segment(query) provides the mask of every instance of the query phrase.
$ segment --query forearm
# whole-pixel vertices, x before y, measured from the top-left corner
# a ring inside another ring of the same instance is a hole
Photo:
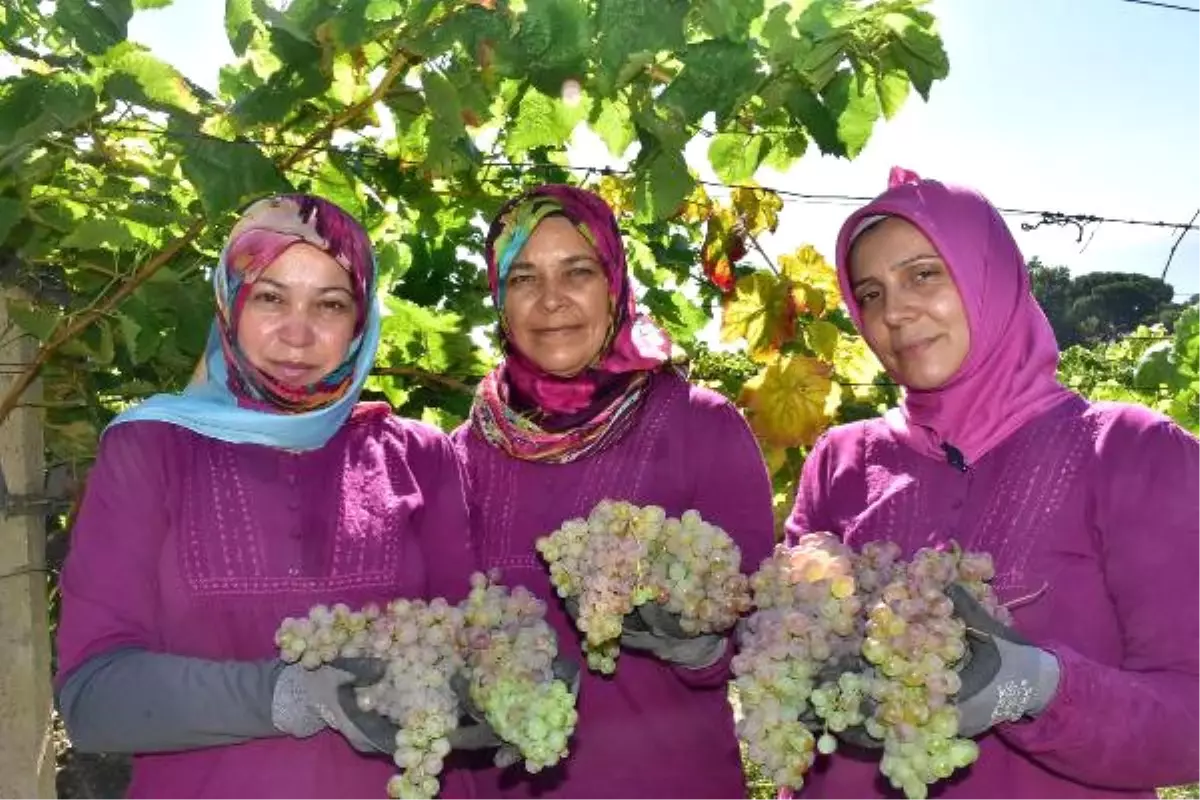
[[[1198,676],[1165,671],[1131,672],[1099,664],[1065,647],[1050,646],[1062,665],[1058,694],[1036,720],[1002,725],[995,729],[1005,740],[1047,768],[1085,784],[1112,789],[1145,789],[1197,781],[1198,747],[1197,722]]]
[[[133,649],[105,652],[86,661],[64,681],[56,697],[73,746],[82,751],[120,753],[170,752],[237,743],[252,739],[283,735],[272,725],[272,698],[275,681],[282,666],[279,662],[218,662]]]

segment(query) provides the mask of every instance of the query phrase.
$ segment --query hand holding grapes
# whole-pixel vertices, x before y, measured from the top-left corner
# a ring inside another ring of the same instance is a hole
[[[338,730],[356,750],[366,753],[380,752],[389,754],[395,750],[398,727],[376,712],[360,710],[355,689],[374,685],[382,680],[386,672],[386,662],[376,658],[338,658],[316,669],[307,669],[298,663],[285,666],[280,672],[275,684],[272,708],[272,722],[280,731],[299,738],[308,737],[327,727]]]
[[[954,605],[955,614],[967,625],[968,658],[959,675],[962,685],[955,701],[960,715],[959,735],[975,737],[1001,722],[1018,720],[1026,716],[1035,716],[1043,710],[1053,697],[1058,685],[1060,674],[1058,661],[1053,655],[1031,644],[1017,633],[991,616],[977,600],[959,584],[949,586],[946,593]]]
[[[658,603],[648,602],[636,607],[623,617],[619,642],[622,647],[648,652],[658,658],[690,668],[703,668],[716,662],[724,653],[726,645],[725,636],[713,634],[690,635],[683,631],[677,614],[670,613]],[[574,597],[564,599],[564,606],[573,620],[578,620],[578,602]]]

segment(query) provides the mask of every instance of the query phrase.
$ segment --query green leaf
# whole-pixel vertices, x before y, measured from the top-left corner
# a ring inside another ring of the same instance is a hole
[[[816,320],[807,324],[804,329],[805,339],[810,349],[819,357],[827,361],[833,361],[840,334],[837,327],[831,322],[824,320]]]
[[[128,313],[122,313],[117,316],[122,341],[132,363],[136,365],[144,363],[155,355],[162,340],[159,329],[155,326],[151,327],[146,326],[132,315]],[[125,307],[124,311],[128,312],[129,308]]]
[[[885,119],[890,121],[898,112],[903,105],[908,96],[911,84],[907,73],[897,67],[886,70],[876,84],[879,102]]]
[[[14,226],[23,218],[24,208],[20,201],[12,198],[4,197],[0,197],[0,244],[3,243]]]
[[[739,133],[721,133],[714,137],[710,144],[708,155],[715,173],[727,185],[743,183],[751,179],[770,151],[771,143],[766,134],[750,135]]]
[[[689,8],[689,0],[598,0],[596,14],[596,34],[595,58],[597,62],[595,78],[601,96],[608,96],[632,80],[639,70],[647,64],[654,54],[664,51],[673,51],[684,47],[686,42],[684,24]]]
[[[115,250],[121,250],[135,245],[138,241],[129,228],[128,224],[117,218],[107,217],[89,216],[82,221],[68,236],[61,241],[60,246],[67,249],[88,250],[101,248]]]
[[[825,99],[829,109],[837,117],[837,132],[839,140],[844,144],[846,157],[851,159],[857,156],[865,145],[880,114],[879,100],[876,91],[874,78],[864,72],[852,73],[843,70],[826,86]]]
[[[709,318],[702,307],[679,291],[670,292],[657,288],[651,288],[642,296],[642,301],[651,312],[655,319],[664,326],[674,342],[681,343],[688,342],[693,339],[698,331],[708,324]]]
[[[661,221],[674,217],[694,187],[694,181],[681,152],[658,149],[640,155],[635,163],[635,202],[637,219],[641,222]]]
[[[94,365],[105,366],[111,364],[115,356],[115,342],[111,326],[104,320],[98,320],[88,327],[80,334],[64,343],[62,350],[64,354],[87,359]]]
[[[927,28],[908,15],[896,12],[884,15],[882,23],[895,34],[896,39],[888,49],[888,55],[906,71],[919,94],[927,101],[933,81],[946,78],[949,71],[948,59],[941,40],[932,29],[932,23]]]
[[[587,8],[580,0],[539,0],[526,5],[526,10],[519,18],[514,44],[519,60],[519,66],[534,86],[551,97],[561,92],[563,82],[569,78],[581,78],[584,74],[586,61],[591,49],[592,36]]]
[[[714,39],[688,45],[680,57],[684,68],[663,92],[658,104],[676,107],[681,113],[685,123],[696,123],[709,111],[715,112],[718,127],[722,126],[733,110],[740,107],[745,97],[753,93],[760,78],[757,73],[758,65],[753,53],[745,45],[723,39]]]
[[[166,8],[172,5],[173,0],[133,0],[133,6],[135,10],[153,10]]]
[[[71,130],[96,113],[97,97],[92,88],[69,77],[25,76],[0,87],[0,146],[15,148],[24,143],[36,140],[53,131]]]
[[[133,13],[132,0],[57,0],[53,20],[71,35],[82,50],[91,54],[100,54],[127,38],[127,24]]]
[[[543,147],[560,147],[568,142],[575,127],[583,116],[582,103],[571,108],[560,100],[548,97],[536,89],[525,93],[521,101],[514,121],[505,139],[505,153],[514,159],[534,148]]]
[[[796,128],[781,134],[773,134],[770,149],[763,164],[778,172],[784,173],[793,165],[795,161],[803,156],[807,149],[808,138],[802,129]]]
[[[784,96],[784,101],[793,120],[802,125],[822,153],[827,155],[846,156],[846,148],[839,136],[837,121],[830,109],[826,107],[816,95],[795,81],[787,85],[788,90]]]
[[[761,35],[767,46],[766,60],[774,69],[791,65],[801,52],[802,40],[798,37],[794,24],[788,20],[791,9],[790,4],[780,4],[772,8],[764,22]]]
[[[161,61],[140,45],[130,42],[122,42],[108,51],[104,56],[96,60],[97,66],[131,78],[148,100],[179,109],[194,114],[200,112],[200,106],[183,76],[171,66]]]
[[[252,0],[225,0],[225,25],[227,37],[233,52],[239,57],[244,55],[254,35],[257,18],[254,12]]]
[[[631,111],[626,103],[606,98],[598,104],[599,114],[591,126],[604,142],[614,157],[622,157],[636,137],[636,132],[632,122]]]
[[[366,11],[366,18],[372,22],[379,22],[391,20],[401,15],[404,10],[403,4],[397,0],[371,0]]]
[[[207,137],[184,137],[181,166],[185,177],[195,186],[206,214],[212,218],[240,208],[250,201],[265,195],[289,190],[289,185],[273,163],[263,155],[257,146],[243,142],[233,142]]]
[[[432,70],[422,74],[422,82],[426,102],[432,111],[435,123],[442,133],[453,135],[461,135],[465,133],[462,117],[462,111],[454,85],[442,74]]]
[[[280,122],[296,111],[304,101],[321,94],[329,87],[329,76],[322,72],[318,63],[306,62],[291,68],[280,70],[272,74],[265,84],[246,93],[235,102],[231,110],[231,116],[236,125],[242,130],[262,125]]]
[[[53,333],[62,318],[62,312],[57,309],[48,309],[32,305],[26,301],[11,297],[7,299],[9,317],[23,330],[41,342],[46,342]]]
[[[751,22],[759,17],[763,11],[763,0],[701,0],[697,5],[696,12],[705,27],[711,35],[717,38],[725,38],[744,43],[749,32]]]

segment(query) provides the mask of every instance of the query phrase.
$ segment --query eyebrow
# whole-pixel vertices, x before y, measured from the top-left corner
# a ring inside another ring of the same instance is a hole
[[[888,270],[893,270],[905,267],[922,261],[935,260],[942,261],[940,255],[933,253],[921,253],[906,258],[893,264],[889,265]],[[872,277],[866,277],[851,283],[852,289],[869,282],[878,280]]]
[[[277,289],[286,290],[291,290],[291,286],[268,277],[260,277],[255,284],[269,284]],[[353,298],[354,296],[352,291],[342,286],[332,286],[319,287],[317,291],[321,293],[334,292],[342,292]]]
[[[598,257],[586,254],[576,254],[565,257],[556,263],[563,266],[568,266],[578,263],[585,262],[599,266],[600,264]],[[511,266],[509,272],[513,272],[519,269],[532,270],[537,267],[531,262],[523,260],[517,260]]]

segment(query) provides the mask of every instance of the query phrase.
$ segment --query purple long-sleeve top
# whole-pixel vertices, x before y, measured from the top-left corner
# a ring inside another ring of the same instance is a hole
[[[954,538],[966,549],[992,553],[998,573],[993,584],[1003,602],[1013,602],[1014,629],[1058,658],[1062,674],[1056,695],[1037,719],[999,725],[981,738],[978,762],[930,790],[930,797],[1154,797],[1154,787],[1194,782],[1198,771],[1198,543],[1198,441],[1162,416],[1137,406],[1089,403],[1074,397],[1040,415],[962,472],[897,443],[881,419],[834,428],[819,442],[805,464],[794,511],[787,525],[789,538],[810,531],[833,531],[855,547],[872,540],[893,540],[907,553]],[[811,773],[799,797],[895,796],[877,774],[877,763],[836,755]]]
[[[535,540],[554,531],[567,519],[586,516],[605,497],[661,507],[672,517],[692,508],[731,535],[742,551],[742,571],[752,572],[774,545],[770,484],[758,445],[738,410],[721,396],[670,375],[658,374],[632,428],[608,450],[562,466],[516,460],[487,443],[466,425],[452,434],[467,464],[473,531],[484,567],[499,570],[505,582],[524,585],[548,603],[547,619],[557,632],[560,653],[582,662],[581,638],[549,582],[547,567],[535,550]],[[567,760],[532,777],[518,766],[502,772],[491,767],[473,775],[479,794],[490,797],[741,797],[745,791],[727,689],[731,646],[724,657],[710,667],[691,670],[633,651],[623,650],[611,678],[584,670],[578,702],[579,719]]]
[[[447,436],[431,427],[392,416],[385,404],[361,404],[340,431],[321,449],[297,454],[257,445],[224,443],[163,422],[129,422],[105,432],[79,513],[61,583],[64,608],[58,633],[59,685],[87,659],[122,647],[221,661],[254,661],[277,657],[273,636],[283,617],[303,615],[315,604],[385,602],[397,597],[463,597],[474,565],[460,465]],[[130,797],[384,797],[387,780],[396,770],[388,757],[359,755],[337,732],[327,730],[304,740],[281,736],[189,751],[135,756]],[[466,777],[449,774],[443,781],[443,796],[470,795]]]

